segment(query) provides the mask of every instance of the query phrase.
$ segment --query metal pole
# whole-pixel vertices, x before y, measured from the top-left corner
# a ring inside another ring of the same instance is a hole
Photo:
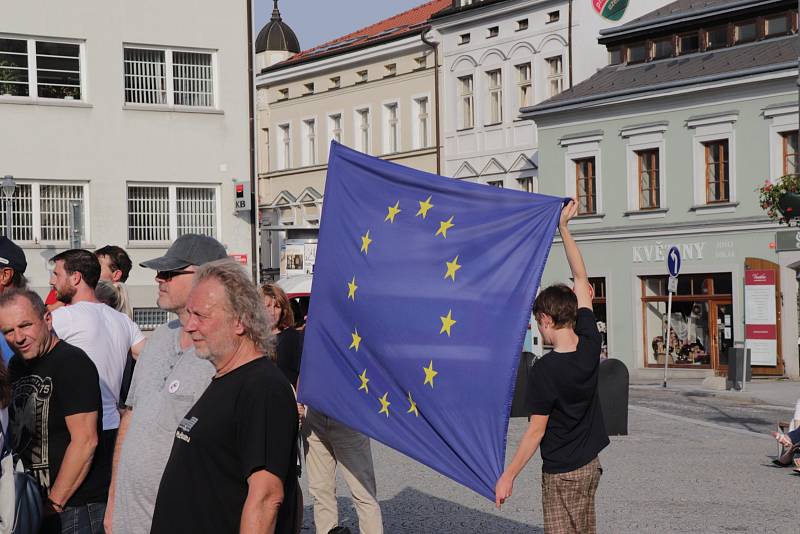
[[[673,292],[669,291],[668,299],[667,320],[667,326],[665,340],[665,351],[664,374],[663,387],[666,388],[667,386],[668,360],[669,358],[669,351],[671,343],[670,332],[671,334],[671,320],[672,298]]]

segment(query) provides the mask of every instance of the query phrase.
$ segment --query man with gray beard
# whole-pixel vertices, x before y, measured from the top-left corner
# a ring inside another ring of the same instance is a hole
[[[201,264],[227,257],[224,247],[211,237],[194,234],[187,234],[178,238],[162,257],[144,262],[140,265],[155,270],[158,284],[158,308],[177,314],[178,319],[162,325],[152,333],[138,358],[129,392],[122,414],[113,462],[113,473],[104,525],[108,534],[149,534],[158,486],[170,452],[175,431],[182,418],[207,387],[214,373],[214,366],[207,361],[196,357],[190,336],[182,330],[187,318],[186,304],[195,272]]]
[[[241,266],[229,259],[206,264],[198,270],[187,304],[188,319],[183,329],[191,336],[197,355],[212,362],[216,371],[210,385],[178,426],[170,455],[158,490],[151,534],[172,534],[178,532],[197,534],[294,534],[296,522],[298,414],[294,395],[289,383],[277,366],[264,355],[273,353],[274,340],[261,297]]]

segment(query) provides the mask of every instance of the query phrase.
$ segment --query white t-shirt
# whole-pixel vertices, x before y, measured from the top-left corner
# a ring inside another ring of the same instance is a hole
[[[83,350],[95,364],[99,375],[103,409],[103,430],[118,429],[120,419],[118,408],[119,395],[128,352],[130,348],[145,339],[139,328],[128,316],[100,303],[80,302],[73,305],[65,306],[54,310],[52,314],[54,331],[59,338]]]

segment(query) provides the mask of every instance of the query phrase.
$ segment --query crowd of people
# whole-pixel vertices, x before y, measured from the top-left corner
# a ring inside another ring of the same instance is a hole
[[[107,246],[92,252],[73,248],[52,257],[51,291],[45,300],[27,287],[25,255],[20,247],[5,237],[0,238],[0,351],[0,419],[4,448],[17,455],[40,488],[44,514],[39,533],[107,534],[264,532],[299,533],[304,503],[298,482],[301,463],[307,465],[318,533],[336,532],[335,466],[340,462],[358,508],[363,533],[383,532],[368,438],[340,425],[332,433],[323,418],[295,402],[303,341],[286,294],[274,283],[257,289],[241,266],[229,259],[223,245],[211,237],[191,234],[179,237],[163,256],[139,264],[154,271],[158,286],[157,307],[178,316],[145,337],[134,322],[125,284],[133,264],[122,247]]]
[[[4,447],[15,452],[38,485],[44,509],[41,534],[300,533],[304,505],[298,479],[307,476],[317,534],[348,533],[339,525],[335,471],[340,470],[353,498],[362,534],[382,534],[383,526],[369,439],[324,413],[296,402],[304,339],[286,294],[276,285],[255,286],[243,268],[228,257],[222,244],[210,237],[189,233],[178,238],[162,256],[139,264],[155,273],[158,307],[177,316],[145,337],[131,318],[125,283],[133,264],[123,249],[111,245],[93,252],[71,249],[52,257],[51,295],[46,301],[25,286],[25,253],[8,238],[0,238],[0,348],[6,365],[0,365],[0,420]],[[596,529],[594,497],[602,472],[597,454],[608,444],[597,395],[597,377],[602,341],[591,307],[592,292],[581,255],[566,226],[577,210],[573,200],[563,211],[559,226],[575,286],[555,285],[540,292],[533,309],[543,340],[555,348],[537,362],[528,392],[530,424],[510,465],[496,483],[497,507],[512,495],[514,480],[537,449],[542,448],[545,532],[593,533]],[[0,516],[0,532],[7,519]]]

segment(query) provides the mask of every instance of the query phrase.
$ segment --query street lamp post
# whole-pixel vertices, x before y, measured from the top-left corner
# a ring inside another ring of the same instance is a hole
[[[12,200],[16,187],[16,183],[13,176],[9,175],[5,175],[2,181],[2,185],[1,186],[5,204],[5,217],[6,221],[5,230],[5,236],[10,239],[12,238]]]

